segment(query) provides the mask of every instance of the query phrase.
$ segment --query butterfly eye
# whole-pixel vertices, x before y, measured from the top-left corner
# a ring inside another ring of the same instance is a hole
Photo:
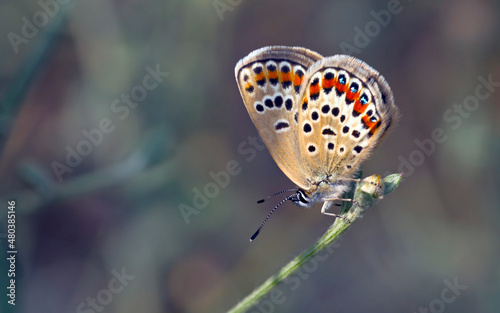
[[[351,94],[352,93],[356,93],[359,89],[359,85],[356,83],[352,83],[350,87]]]
[[[367,104],[369,99],[367,95],[365,94],[363,94],[360,99],[360,103],[363,105]]]
[[[370,121],[372,122],[376,122],[377,120],[377,118],[375,117],[371,117]]]
[[[339,76],[338,80],[340,84],[345,85],[346,83],[346,76],[343,74],[339,75]]]

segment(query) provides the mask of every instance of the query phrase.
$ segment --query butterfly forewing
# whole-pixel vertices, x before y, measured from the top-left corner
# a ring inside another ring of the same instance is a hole
[[[322,57],[318,54],[302,48],[273,46],[256,50],[237,64],[235,70],[236,79],[243,99],[250,116],[274,159],[283,172],[295,183],[302,188],[308,189],[309,185],[308,179],[298,169],[302,167],[300,153],[297,149],[297,142],[299,119],[299,105],[298,101],[301,89],[305,83],[304,78],[308,68]]]

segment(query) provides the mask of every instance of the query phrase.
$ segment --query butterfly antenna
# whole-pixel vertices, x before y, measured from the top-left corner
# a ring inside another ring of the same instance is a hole
[[[256,238],[267,221],[270,217],[276,210],[279,206],[280,206],[285,202],[289,200],[293,197],[295,196],[295,194],[293,195],[288,196],[275,206],[270,212],[262,223],[258,229],[253,235],[250,239],[250,243],[251,242]]]
[[[264,202],[268,199],[277,195],[284,193],[284,192],[297,191],[296,187],[295,189],[288,189],[277,192],[265,198],[258,201],[257,200],[257,204],[258,202],[259,204]]]

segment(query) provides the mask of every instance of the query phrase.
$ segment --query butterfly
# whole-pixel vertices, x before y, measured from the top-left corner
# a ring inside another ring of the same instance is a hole
[[[383,76],[363,61],[348,55],[339,55],[324,57],[317,53],[302,47],[268,46],[254,51],[237,63],[235,69],[235,75],[239,90],[247,110],[260,135],[274,160],[284,173],[298,188],[279,192],[274,195],[289,191],[296,191],[278,204],[265,219],[261,226],[250,240],[254,240],[271,214],[283,203],[289,200],[301,207],[310,207],[316,202],[324,202],[321,213],[338,217],[338,215],[325,211],[331,206],[326,202],[335,201],[353,201],[340,198],[348,189],[362,162],[367,159],[372,151],[398,117],[398,112],[391,89]]]

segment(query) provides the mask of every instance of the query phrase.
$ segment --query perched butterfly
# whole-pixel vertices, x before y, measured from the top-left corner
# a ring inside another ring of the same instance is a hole
[[[316,202],[325,202],[321,212],[328,215],[338,216],[325,211],[329,206],[326,201],[352,201],[340,198],[348,188],[359,167],[398,117],[398,110],[394,103],[393,94],[386,80],[374,69],[362,61],[348,55],[337,55],[325,58],[315,52],[299,47],[271,46],[256,50],[238,62],[235,68],[235,74],[241,95],[251,118],[271,155],[282,171],[297,185],[298,189],[285,190],[295,192],[279,203],[269,214],[251,240],[255,238],[266,221],[279,205],[289,200],[302,207],[310,207]]]

